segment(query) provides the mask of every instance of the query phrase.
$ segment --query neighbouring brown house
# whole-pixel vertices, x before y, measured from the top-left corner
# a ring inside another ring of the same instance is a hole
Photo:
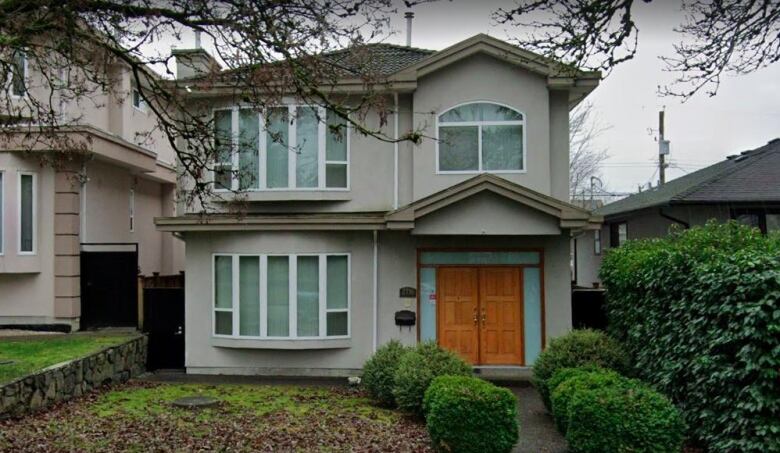
[[[733,219],[760,229],[764,234],[780,231],[780,138],[775,138],[762,147],[732,155],[723,161],[689,174],[647,191],[638,193],[595,210],[594,214],[605,217],[601,230],[586,231],[575,237],[574,277],[575,287],[591,288],[600,284],[598,273],[604,251],[612,247],[617,247],[626,240],[666,236],[672,224],[685,228],[705,224],[708,220],[727,221]]]

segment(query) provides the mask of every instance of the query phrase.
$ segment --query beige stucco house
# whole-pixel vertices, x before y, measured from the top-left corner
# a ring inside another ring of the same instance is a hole
[[[55,326],[79,329],[86,303],[97,313],[117,312],[119,303],[128,316],[119,323],[133,325],[130,304],[135,305],[121,286],[111,287],[117,283],[135,282],[137,273],[177,273],[183,269],[183,242],[170,233],[157,231],[152,218],[175,213],[175,153],[159,133],[145,134],[154,129],[155,120],[132,85],[130,72],[118,62],[112,69],[113,93],[99,91],[78,99],[53,100],[64,126],[59,133],[69,137],[70,142],[86,145],[86,152],[68,159],[52,158],[58,151],[31,144],[35,138],[16,141],[9,135],[0,148],[0,326],[16,325]],[[21,55],[17,71],[9,77],[11,82],[4,87],[23,105],[24,98],[49,95],[36,62]],[[82,260],[87,252],[99,260],[86,270]],[[93,319],[93,326],[106,320]],[[120,267],[113,257],[122,260]]]
[[[595,227],[600,219],[568,202],[568,111],[597,86],[600,76],[590,72],[558,77],[550,63],[533,54],[486,35],[478,35],[438,52],[378,43],[367,48],[388,79],[387,100],[395,108],[387,123],[381,126],[379,115],[369,115],[367,123],[394,138],[420,127],[426,138],[419,143],[389,143],[350,131],[344,140],[328,136],[329,130],[309,110],[290,99],[287,105],[259,113],[242,109],[236,99],[212,93],[216,127],[233,136],[250,137],[249,170],[255,177],[246,196],[249,207],[244,215],[217,214],[162,217],[155,222],[161,231],[180,233],[186,242],[186,369],[191,373],[344,375],[355,373],[378,346],[397,338],[407,345],[430,339],[458,353],[478,367],[523,367],[531,364],[549,339],[571,329],[569,246],[570,233]],[[352,90],[361,84],[346,78],[340,90]],[[229,177],[219,184],[237,186]],[[198,100],[209,96],[209,92],[197,92]],[[331,121],[323,108],[318,117]]]

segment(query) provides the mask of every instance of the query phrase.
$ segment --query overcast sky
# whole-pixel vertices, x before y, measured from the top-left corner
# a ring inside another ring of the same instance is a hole
[[[599,121],[610,128],[599,137],[597,145],[607,150],[610,157],[603,165],[603,179],[610,190],[620,192],[635,192],[638,184],[657,183],[657,143],[653,140],[658,120],[658,110],[666,106],[666,138],[671,140],[670,168],[666,178],[671,179],[723,159],[729,155],[761,146],[773,138],[780,137],[780,63],[750,75],[725,78],[716,97],[709,97],[704,92],[683,104],[678,99],[658,97],[657,88],[671,80],[674,76],[664,72],[658,55],[672,55],[672,45],[680,39],[672,30],[682,19],[679,2],[657,0],[649,4],[635,2],[635,20],[639,29],[639,44],[637,57],[614,70],[587,99],[595,105]],[[483,1],[445,0],[414,6],[413,46],[440,50],[478,33],[485,33],[500,39],[509,39],[518,32],[491,21],[491,13],[502,6],[510,9],[514,1],[487,0]],[[405,43],[405,23],[402,5],[392,26],[398,31],[388,42]],[[192,43],[181,43],[184,48]]]

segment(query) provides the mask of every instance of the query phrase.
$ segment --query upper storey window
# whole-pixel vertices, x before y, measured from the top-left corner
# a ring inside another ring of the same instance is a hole
[[[341,190],[349,188],[349,153],[348,128],[344,119],[322,107],[292,105],[269,108],[262,112],[237,107],[225,110],[215,110],[214,117],[217,157],[215,165],[214,179],[217,189],[252,190]]]
[[[525,119],[523,114],[509,107],[493,103],[479,102],[457,106],[441,114],[438,118],[438,173],[510,172],[521,172],[525,170],[525,142],[524,133]]]
[[[20,52],[15,52],[13,55],[13,60],[11,66],[11,70],[8,76],[9,86],[11,95],[17,97],[21,97],[25,95],[27,91],[26,86],[27,70],[28,68],[27,59],[24,53]]]

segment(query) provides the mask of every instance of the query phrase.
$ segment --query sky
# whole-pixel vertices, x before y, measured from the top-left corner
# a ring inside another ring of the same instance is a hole
[[[664,72],[660,55],[673,55],[673,44],[681,39],[672,29],[684,19],[679,2],[670,0],[656,0],[651,3],[635,2],[635,19],[639,32],[639,46],[635,58],[615,68],[587,99],[594,105],[596,120],[606,130],[598,136],[595,146],[606,150],[609,156],[602,166],[602,180],[609,191],[623,193],[636,192],[638,185],[657,184],[657,159],[658,147],[655,136],[658,125],[658,111],[663,108],[666,113],[665,137],[672,142],[666,180],[675,178],[743,151],[759,147],[780,135],[780,64],[746,75],[724,79],[716,96],[712,98],[703,92],[684,103],[675,98],[663,97],[658,94],[658,87],[671,81],[675,75]],[[506,40],[518,35],[518,31],[496,23],[491,18],[491,13],[500,7],[512,8],[514,1],[485,0],[481,1],[445,0],[427,4],[415,5],[412,38],[412,46],[440,50],[481,32]],[[392,26],[397,32],[385,41],[405,45],[406,22],[403,18],[404,8],[402,4],[392,20]],[[180,47],[189,47],[185,41]]]

